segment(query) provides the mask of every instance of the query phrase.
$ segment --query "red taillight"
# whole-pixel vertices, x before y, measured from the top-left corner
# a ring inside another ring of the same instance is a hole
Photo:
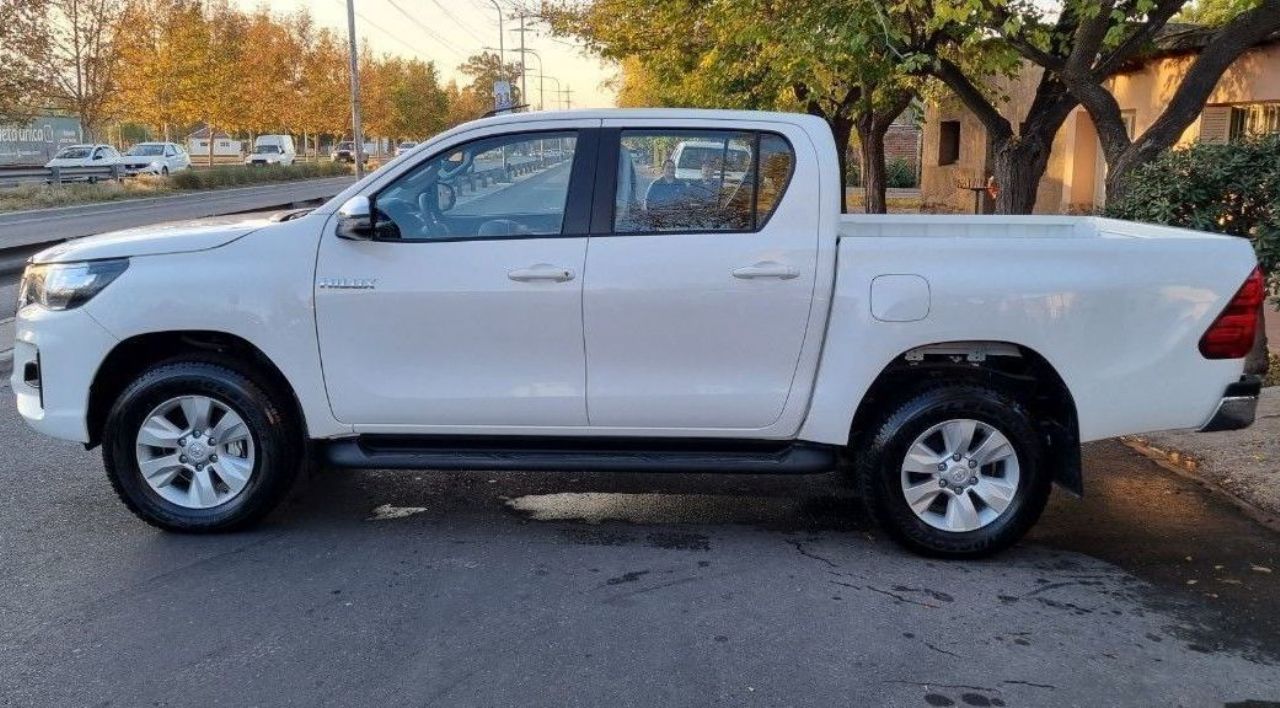
[[[1255,268],[1222,312],[1200,339],[1199,350],[1204,357],[1210,359],[1232,359],[1245,357],[1251,350],[1255,340],[1259,310],[1265,300],[1265,286],[1261,268]]]

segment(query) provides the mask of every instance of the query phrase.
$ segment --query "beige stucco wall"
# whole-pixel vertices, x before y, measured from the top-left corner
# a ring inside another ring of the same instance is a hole
[[[985,173],[986,131],[978,120],[953,98],[927,102],[923,132],[922,201],[926,209],[972,212],[973,193],[956,187],[957,181],[983,180]],[[1102,156],[1093,122],[1082,108],[1071,113],[1055,138],[1048,168],[1039,186],[1036,213],[1088,212],[1094,209],[1099,179],[1103,175]],[[1145,131],[1164,109],[1194,57],[1186,56],[1155,60],[1139,69],[1113,78],[1111,88],[1123,112],[1132,116],[1136,134]],[[1225,73],[1207,102],[1209,106],[1280,100],[1280,43],[1249,51]],[[1038,67],[1029,67],[1017,77],[1003,82],[1000,89],[1010,99],[1000,106],[1001,113],[1017,127],[1027,112],[1041,73]],[[961,123],[960,160],[952,166],[938,166],[939,122],[958,119]],[[1181,144],[1196,140],[1200,132],[1198,119],[1184,133]]]

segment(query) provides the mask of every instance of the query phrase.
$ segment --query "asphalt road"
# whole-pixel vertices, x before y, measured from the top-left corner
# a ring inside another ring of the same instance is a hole
[[[571,171],[571,160],[565,160],[539,172],[524,176],[511,183],[497,183],[481,189],[474,193],[468,192],[459,195],[457,205],[450,215],[465,216],[479,216],[483,215],[545,213],[564,208],[568,187],[568,182]]]
[[[266,184],[140,199],[0,214],[0,250],[58,241],[87,235],[175,220],[184,220],[270,208],[332,197],[354,182],[353,176]]]
[[[1087,456],[1089,498],[1081,503],[1059,495],[1029,542],[990,561],[951,564],[910,556],[884,540],[830,477],[784,478],[659,475],[319,472],[258,530],[231,535],[185,536],[161,533],[135,520],[113,497],[96,452],[47,440],[24,428],[5,389],[0,401],[0,702],[9,705],[444,705],[448,706],[859,705],[944,706],[1168,705],[1207,706],[1280,698],[1280,536],[1242,517],[1234,507],[1114,443],[1091,446]]]

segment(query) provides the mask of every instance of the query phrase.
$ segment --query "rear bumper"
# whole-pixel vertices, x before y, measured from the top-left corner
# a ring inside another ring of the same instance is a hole
[[[1250,426],[1254,421],[1262,381],[1260,376],[1246,375],[1238,381],[1228,385],[1219,403],[1209,421],[1200,428],[1199,432],[1213,432],[1242,429]]]

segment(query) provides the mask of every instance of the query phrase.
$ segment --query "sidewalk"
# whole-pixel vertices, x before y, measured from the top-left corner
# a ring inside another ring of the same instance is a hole
[[[1224,492],[1232,497],[1261,521],[1273,527],[1280,527],[1280,387],[1263,388],[1255,422],[1251,427],[1238,431],[1202,433],[1187,430],[1163,432],[1124,439],[1129,446],[1167,467],[1188,475]]]

